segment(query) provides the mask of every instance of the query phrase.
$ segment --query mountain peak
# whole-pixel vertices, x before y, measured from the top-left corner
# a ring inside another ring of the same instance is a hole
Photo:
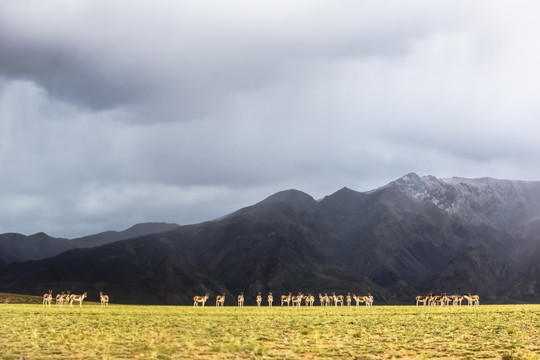
[[[371,193],[381,190],[389,188],[397,188],[411,197],[417,198],[419,192],[424,192],[429,189],[440,187],[443,182],[435,177],[431,175],[424,176],[420,177],[420,176],[413,172],[408,174],[407,174],[400,178],[370,192]]]
[[[349,202],[353,199],[357,199],[366,195],[346,187],[344,187],[330,195],[326,196],[322,199],[321,203],[335,203],[340,206],[345,203]]]
[[[258,204],[262,204],[285,203],[295,206],[311,206],[317,203],[313,197],[308,194],[298,190],[292,189],[288,189],[290,190],[281,191],[270,196]]]
[[[357,193],[356,191],[351,189],[347,187],[344,187],[342,188],[334,193],[334,194],[341,193],[351,194],[352,193]]]
[[[412,185],[410,184],[418,185],[422,185],[430,183],[437,183],[440,181],[436,177],[431,175],[421,176],[413,172],[408,174],[407,174],[395,181],[390,184],[405,185]]]
[[[47,239],[52,238],[49,235],[43,232],[39,232],[29,236],[29,238],[36,239]]]
[[[401,177],[400,179],[396,180],[397,181],[401,181],[414,182],[421,181],[422,179],[419,175],[414,172],[411,172]]]

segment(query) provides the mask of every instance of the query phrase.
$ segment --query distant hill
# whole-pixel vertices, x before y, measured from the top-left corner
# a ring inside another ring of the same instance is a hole
[[[29,236],[13,233],[0,234],[0,265],[20,261],[37,260],[51,257],[71,249],[80,248],[89,248],[121,240],[129,239],[154,233],[159,233],[172,230],[180,225],[175,224],[162,223],[141,223],[133,226],[123,231],[109,231],[70,240],[62,238],[53,238],[44,233],[39,233]]]
[[[374,294],[377,303],[411,303],[417,294],[427,292],[478,293],[482,302],[540,302],[540,287],[536,281],[540,273],[540,182],[457,178],[445,179],[410,174],[370,192],[358,192],[344,188],[318,201],[301,191],[286,190],[215,221],[173,228],[169,231],[141,236],[87,249],[70,250],[46,259],[9,265],[0,271],[0,290],[19,293],[41,294],[45,289],[89,291],[91,301],[100,290],[110,293],[112,301],[125,303],[190,304],[194,295],[209,292],[212,297],[223,292],[228,295],[227,303],[234,304],[233,297],[244,291],[248,303],[253,302],[257,292],[273,292],[277,295],[299,291],[316,294],[323,292]]]

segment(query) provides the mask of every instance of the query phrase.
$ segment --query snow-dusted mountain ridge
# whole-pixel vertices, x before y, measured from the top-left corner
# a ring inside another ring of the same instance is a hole
[[[439,209],[469,223],[486,223],[499,229],[507,231],[518,230],[515,228],[538,218],[540,211],[540,182],[533,181],[502,180],[490,178],[484,178],[470,179],[458,177],[439,179],[433,176],[418,176],[417,174],[411,173],[385,186],[396,186],[410,198],[419,201],[431,203]]]

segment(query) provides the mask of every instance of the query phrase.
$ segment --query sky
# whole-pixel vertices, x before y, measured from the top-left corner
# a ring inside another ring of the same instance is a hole
[[[439,177],[486,177],[533,181],[540,181],[540,40],[540,3],[536,1],[389,1],[315,0],[231,1],[0,0],[0,233],[15,232],[30,235],[41,231],[55,237],[73,238],[109,230],[123,230],[137,223],[155,221],[172,222],[182,225],[211,220],[253,204],[281,190],[298,189],[318,199],[345,187],[362,192],[378,188],[411,172]]]

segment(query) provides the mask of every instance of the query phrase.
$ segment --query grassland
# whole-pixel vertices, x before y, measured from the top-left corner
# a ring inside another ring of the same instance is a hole
[[[97,305],[70,306],[44,308],[40,305],[16,304],[0,304],[0,359],[180,359],[245,358],[278,359],[319,358],[340,359],[347,358],[370,359],[413,358],[427,359],[440,358],[471,359],[540,359],[540,305],[512,305],[469,307],[375,306],[371,308],[298,308],[214,307],[128,306],[112,305],[105,309]]]
[[[35,296],[25,295],[6,293],[0,293],[0,304],[41,304],[43,299],[41,296]]]

